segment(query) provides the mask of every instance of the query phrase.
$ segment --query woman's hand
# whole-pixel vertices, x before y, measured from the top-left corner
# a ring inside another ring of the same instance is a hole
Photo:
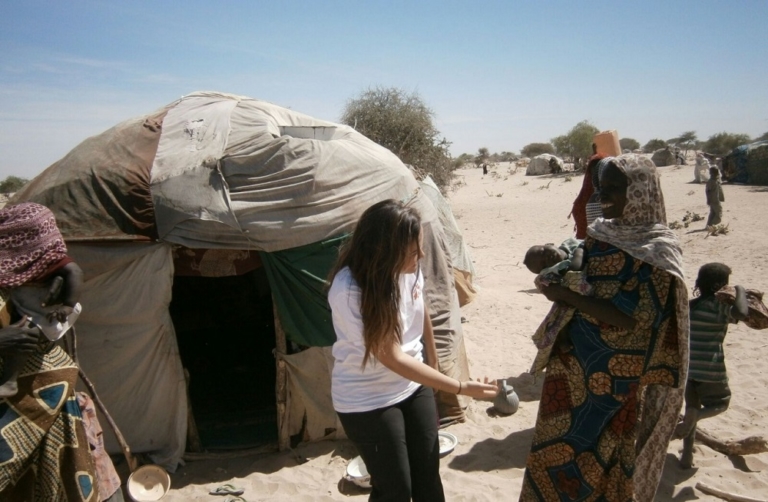
[[[542,293],[549,300],[554,302],[558,301],[560,302],[564,302],[567,294],[570,290],[558,284],[552,284],[548,285],[541,285],[540,289]]]
[[[30,353],[36,351],[40,338],[40,332],[38,327],[27,327],[29,322],[28,318],[23,318],[22,320],[5,328],[0,329],[0,355],[11,355],[23,353]]]
[[[469,380],[461,382],[461,388],[459,394],[469,396],[478,399],[494,399],[498,393],[498,385],[496,380],[490,380],[486,376],[482,382],[478,379],[475,381]]]

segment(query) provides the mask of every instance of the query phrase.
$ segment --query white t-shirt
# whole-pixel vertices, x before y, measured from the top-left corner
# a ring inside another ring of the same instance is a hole
[[[419,388],[420,384],[407,379],[388,369],[373,356],[369,357],[366,367],[362,367],[365,350],[362,319],[360,309],[360,290],[348,268],[344,268],[334,278],[328,297],[332,312],[332,319],[337,339],[332,348],[335,361],[332,374],[332,399],[335,410],[343,413],[362,412],[393,405],[407,398]],[[424,323],[423,274],[418,273],[400,275],[400,319],[402,327],[402,351],[422,362],[422,338]]]

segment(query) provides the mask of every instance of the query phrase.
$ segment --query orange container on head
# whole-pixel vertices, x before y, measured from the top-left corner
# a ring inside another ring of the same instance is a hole
[[[603,131],[597,134],[593,138],[593,143],[596,145],[597,153],[603,154],[609,156],[618,156],[622,154],[618,134],[616,130],[609,130],[607,131]]]

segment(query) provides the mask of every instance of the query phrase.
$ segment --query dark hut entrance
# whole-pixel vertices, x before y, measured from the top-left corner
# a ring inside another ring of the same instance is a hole
[[[275,332],[272,298],[266,275],[257,254],[244,251],[214,250],[193,250],[182,248],[174,252],[175,273],[170,312],[176,331],[182,363],[188,375],[191,425],[187,450],[198,449],[194,430],[196,426],[200,449],[211,450],[251,448],[277,442],[277,416],[275,391],[276,375],[274,354]]]

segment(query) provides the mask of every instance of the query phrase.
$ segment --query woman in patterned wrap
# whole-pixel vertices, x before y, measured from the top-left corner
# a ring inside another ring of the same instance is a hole
[[[548,300],[561,302],[577,309],[571,322],[564,328],[572,343],[554,350],[547,367],[531,451],[528,458],[520,500],[653,501],[668,446],[682,403],[688,363],[688,305],[679,243],[675,233],[667,227],[664,203],[657,172],[651,160],[633,155],[623,155],[611,160],[601,174],[601,200],[604,217],[590,224],[585,242],[585,274],[595,293],[588,298],[556,284],[542,290]]]
[[[78,367],[62,348],[48,341],[36,327],[30,327],[24,318],[19,318],[5,302],[11,289],[46,276],[71,262],[53,214],[46,207],[33,203],[23,203],[0,210],[0,308],[0,367],[5,357],[27,354],[26,361],[18,377],[18,394],[0,400],[0,501],[54,502],[99,501],[93,464],[80,410],[75,395]]]

